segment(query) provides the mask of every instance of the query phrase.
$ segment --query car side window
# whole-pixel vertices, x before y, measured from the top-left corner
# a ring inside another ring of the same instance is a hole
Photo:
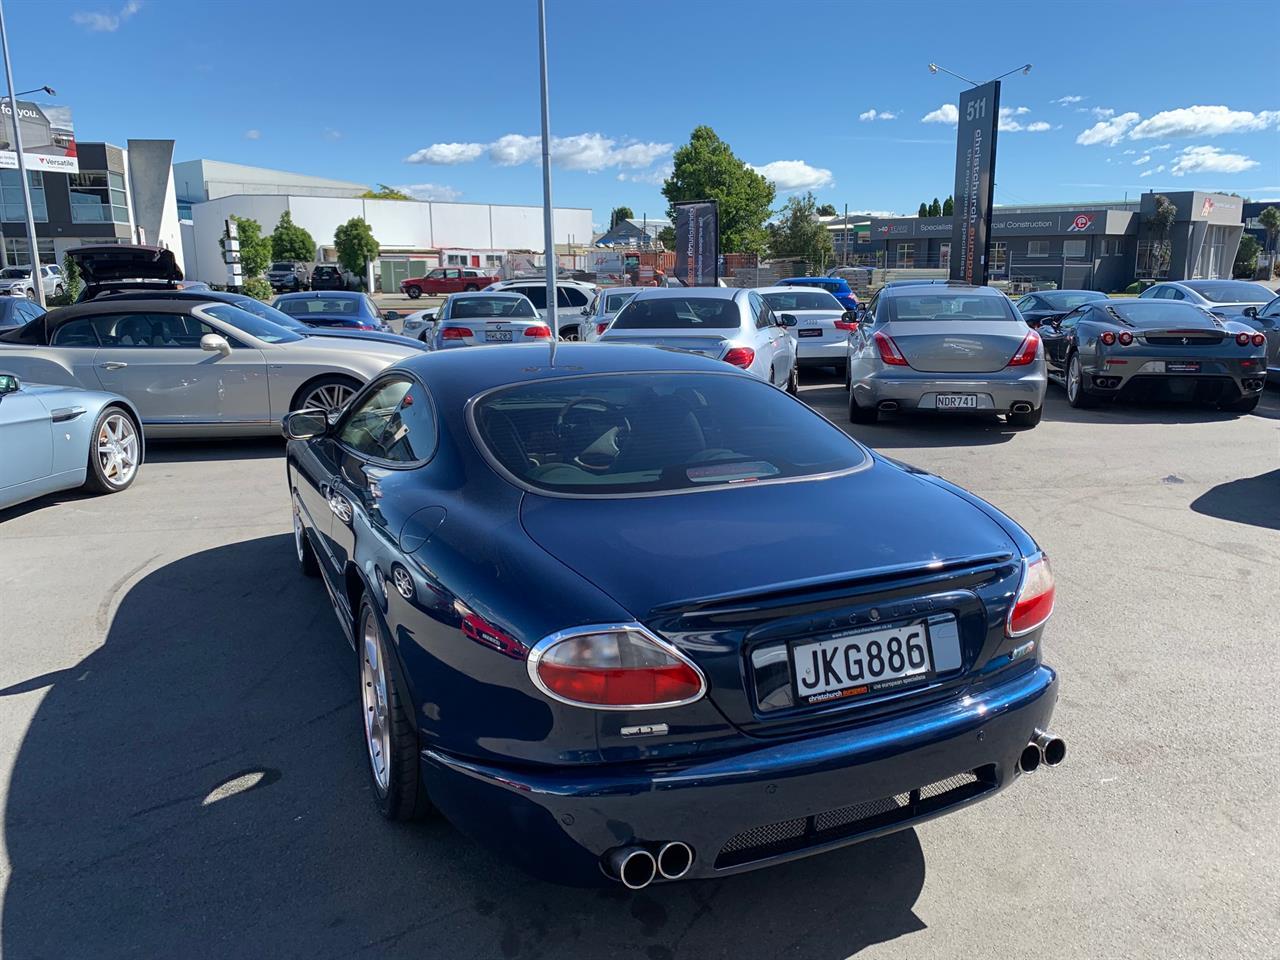
[[[86,317],[73,320],[58,327],[55,331],[50,341],[51,346],[68,347],[99,347],[98,337],[91,318]]]
[[[1260,310],[1258,315],[1270,318],[1276,317],[1280,317],[1280,298],[1277,298]]]
[[[575,307],[580,308],[586,305],[588,301],[587,296],[581,289],[574,287],[557,287],[557,302],[559,306]]]
[[[440,279],[444,277],[444,269],[432,269],[427,275],[427,279]]]
[[[1087,308],[1081,307],[1072,311],[1063,317],[1059,324],[1059,329],[1066,330],[1074,329],[1083,317]]]
[[[344,419],[338,434],[339,442],[359,454],[372,458],[400,463],[417,463],[429,459],[435,451],[437,435],[433,405],[424,387],[416,381],[403,377],[393,377],[380,383],[356,405]]]
[[[768,327],[767,306],[761,297],[753,291],[748,291],[748,304],[754,319],[756,328],[763,329]]]
[[[221,333],[192,316],[174,313],[119,313],[80,318],[61,327],[54,334],[51,345],[66,346],[100,345],[104,347],[123,348],[198,349],[202,336]]]

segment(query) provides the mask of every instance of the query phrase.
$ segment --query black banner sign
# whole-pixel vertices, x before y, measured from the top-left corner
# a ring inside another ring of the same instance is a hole
[[[716,286],[718,281],[719,240],[718,235],[718,207],[715,201],[700,201],[676,204],[675,236],[676,256],[675,275],[688,286]]]
[[[950,271],[950,279],[984,286],[988,279],[989,256],[1000,88],[999,80],[963,92],[959,98],[956,166]]]

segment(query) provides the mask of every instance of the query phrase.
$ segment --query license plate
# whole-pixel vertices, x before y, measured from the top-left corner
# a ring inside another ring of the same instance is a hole
[[[485,338],[487,342],[512,342],[512,333],[508,330],[486,330]]]
[[[801,328],[797,331],[799,337],[820,337],[822,334],[822,330],[818,328],[809,329],[805,328]]]
[[[793,675],[798,701],[809,705],[887,690],[926,680],[934,675],[928,624],[924,620],[893,626],[859,631],[792,646]]]
[[[1201,369],[1201,363],[1197,361],[1166,361],[1166,373],[1199,373]]]
[[[938,409],[977,409],[977,394],[939,394],[936,398],[936,405]]]

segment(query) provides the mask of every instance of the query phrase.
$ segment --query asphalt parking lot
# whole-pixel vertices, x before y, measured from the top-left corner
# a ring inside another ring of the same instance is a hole
[[[110,498],[58,495],[0,513],[0,770],[4,817],[0,950],[6,958],[169,957],[711,958],[980,957],[1277,957],[1280,787],[1274,751],[1280,668],[1273,623],[1280,601],[1280,392],[1272,387],[1253,416],[1174,406],[1073,411],[1052,387],[1041,427],[1026,433],[975,420],[902,420],[853,429],[860,440],[984,495],[1032,531],[1055,561],[1059,608],[1046,633],[1046,656],[1064,678],[1054,727],[1070,744],[1065,765],[1031,775],[991,800],[920,828],[783,867],[719,881],[656,886],[639,893],[561,888],[528,879],[443,824],[386,825],[368,801],[353,659],[319,585],[294,573],[280,442],[156,445],[133,488]],[[808,378],[801,396],[847,428],[839,382]],[[893,503],[872,503],[854,522],[893,523]]]

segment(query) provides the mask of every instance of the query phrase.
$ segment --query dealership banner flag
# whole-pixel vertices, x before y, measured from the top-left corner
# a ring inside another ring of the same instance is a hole
[[[29,170],[44,170],[66,173],[79,173],[77,153],[70,108],[19,100],[17,104],[21,129],[24,160]],[[4,119],[0,126],[0,169],[18,169],[18,158],[15,150],[13,116],[10,102],[6,99],[0,102],[0,115]]]
[[[675,234],[676,238],[676,276],[689,286],[714,286],[718,283],[719,271],[718,207],[716,201],[699,201],[687,203],[676,204]]]
[[[953,223],[949,279],[979,285],[986,284],[988,277],[988,254],[991,229],[997,124],[999,112],[1000,81],[996,80],[966,91],[959,98]]]

